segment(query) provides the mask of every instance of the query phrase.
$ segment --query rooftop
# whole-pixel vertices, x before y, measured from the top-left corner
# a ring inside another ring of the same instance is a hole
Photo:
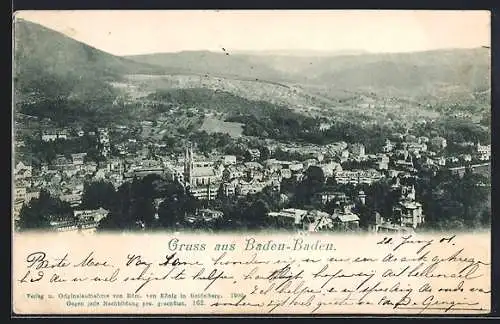
[[[333,218],[337,218],[342,222],[358,221],[360,220],[358,216],[356,214],[352,213],[348,213],[344,214],[335,214]]]
[[[422,207],[422,205],[421,204],[417,202],[408,201],[405,201],[398,203],[405,208],[410,209],[416,209]]]
[[[191,175],[193,177],[199,177],[212,176],[216,175],[216,174],[215,170],[211,167],[196,167],[192,170]]]

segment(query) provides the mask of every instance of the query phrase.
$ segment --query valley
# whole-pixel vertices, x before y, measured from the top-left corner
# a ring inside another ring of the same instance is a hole
[[[354,232],[382,227],[405,232],[420,228],[478,228],[487,225],[491,217],[488,198],[489,179],[477,171],[465,172],[475,165],[489,164],[491,157],[490,51],[484,48],[452,49],[399,53],[284,51],[244,52],[199,50],[126,56],[114,55],[32,22],[17,19],[15,23],[14,104],[15,188],[14,216],[18,229],[49,228],[58,231],[89,230],[162,230],[166,229],[221,230],[275,229],[280,230]],[[82,209],[94,215],[80,217]]]

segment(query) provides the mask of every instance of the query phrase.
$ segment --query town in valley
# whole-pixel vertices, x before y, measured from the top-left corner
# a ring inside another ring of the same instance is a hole
[[[17,39],[14,121],[13,216],[15,230],[94,233],[113,231],[236,232],[240,231],[361,233],[366,232],[410,232],[430,230],[489,228],[491,220],[490,175],[491,155],[489,85],[489,51],[485,49],[457,50],[456,69],[478,62],[488,62],[474,70],[474,83],[450,78],[431,84],[429,66],[438,66],[431,53],[415,53],[432,62],[427,66],[420,66],[423,77],[415,81],[429,86],[430,92],[395,74],[415,73],[412,67],[390,72],[368,82],[351,69],[369,69],[378,64],[386,67],[386,57],[377,61],[374,54],[347,55],[337,59],[352,67],[335,72],[338,78],[345,77],[345,88],[334,88],[324,75],[314,72],[308,61],[302,73],[311,80],[269,73],[260,56],[228,53],[184,53],[210,62],[220,60],[219,72],[186,64],[184,69],[173,73],[150,57],[118,57],[98,50],[37,24],[16,19]],[[223,67],[252,60],[252,72],[246,75],[235,67],[225,72]],[[56,62],[48,58],[65,52],[74,62]],[[164,60],[169,64],[181,65],[182,53]],[[356,84],[350,77],[353,73],[371,85]],[[393,88],[380,85],[385,78],[395,79]],[[97,65],[103,62],[114,72],[106,75],[108,69]],[[316,58],[312,62],[317,65],[324,62]],[[76,73],[57,71],[65,68]],[[438,51],[435,60],[444,55]]]

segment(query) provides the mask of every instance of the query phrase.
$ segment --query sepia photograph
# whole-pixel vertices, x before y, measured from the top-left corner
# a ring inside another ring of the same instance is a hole
[[[419,258],[425,249],[448,242],[469,248],[469,256],[484,256],[483,261],[466,258],[466,250],[436,252],[443,268],[446,262],[467,262],[457,275],[429,274],[439,270],[427,267],[418,277],[447,280],[465,277],[420,302],[410,302],[409,292],[396,303],[381,295],[374,303],[364,300],[355,305],[382,309],[386,305],[416,310],[489,311],[474,304],[443,298],[447,291],[489,294],[488,286],[466,286],[474,271],[489,271],[488,255],[491,220],[491,54],[490,11],[285,10],[203,10],[99,11],[18,11],[13,16],[13,47],[12,230],[20,240],[33,234],[47,236],[47,250],[63,242],[76,251],[89,242],[105,235],[140,237],[144,249],[160,235],[171,235],[163,242],[173,254],[162,265],[195,266],[198,261],[185,261],[178,253],[198,253],[211,246],[204,238],[228,237],[224,252],[232,251],[230,240],[237,240],[248,256],[274,251],[274,259],[290,252],[323,256],[338,245],[314,237],[342,240],[343,253],[354,258],[348,247],[363,246],[364,236],[377,235],[377,248],[393,244],[390,237],[399,237],[399,246],[420,245],[414,258]],[[36,279],[35,271],[62,267],[67,257],[48,259],[49,252],[34,252],[15,242],[23,264],[19,285]],[[249,302],[250,297],[230,294],[234,303],[210,303],[229,312],[260,312],[264,306],[284,306],[286,302]],[[332,310],[331,301],[311,306],[329,285],[300,292],[314,295],[287,307]],[[231,278],[208,268],[193,275],[193,282],[202,277],[212,283]],[[297,280],[289,268],[281,268],[265,278]],[[321,266],[310,279],[342,277],[342,269],[329,276]],[[364,261],[390,260],[366,247]],[[94,250],[79,266],[101,266]],[[128,254],[126,266],[147,264],[141,256]],[[458,235],[487,235],[484,241],[459,240]],[[208,305],[197,297],[189,313]],[[383,279],[396,274],[377,263]],[[109,244],[109,249],[132,248],[130,243]],[[64,279],[37,273],[50,284]],[[391,283],[391,293],[402,293],[404,285]],[[452,233],[427,240],[415,240],[433,233]],[[58,298],[75,313],[79,308],[68,304],[72,297]],[[428,292],[424,281],[411,291]],[[124,269],[109,276],[108,281],[119,278]],[[407,274],[415,281],[418,266]],[[183,235],[197,235],[197,239],[182,240]],[[143,280],[152,286],[156,277]],[[483,242],[487,251],[474,245]],[[92,307],[84,307],[83,313],[92,312]],[[245,263],[233,258],[232,265]],[[161,307],[153,312],[170,312]],[[33,295],[26,300],[44,299]],[[273,238],[260,241],[260,235]],[[290,244],[277,238],[290,238]]]

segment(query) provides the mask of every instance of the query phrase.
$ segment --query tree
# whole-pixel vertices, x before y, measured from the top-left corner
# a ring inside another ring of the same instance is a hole
[[[100,180],[100,181],[89,183],[85,183],[82,198],[81,208],[88,209],[97,209],[101,207],[108,210],[114,209],[116,202],[116,192],[114,187],[111,183]]]
[[[18,223],[20,230],[43,229],[46,229],[50,227],[50,221],[55,220],[73,220],[73,215],[72,208],[68,202],[61,201],[59,198],[53,197],[46,190],[41,190],[39,197],[32,200],[28,206],[23,206],[20,212],[20,219]]]
[[[325,176],[323,171],[320,167],[316,166],[311,166],[304,172],[304,178],[300,184],[297,187],[295,192],[294,201],[295,204],[300,205],[309,204],[314,194],[320,191],[324,188],[325,182]]]
[[[168,134],[165,134],[163,137],[164,144],[165,144],[168,149],[172,150],[176,147],[177,141],[175,138]]]
[[[373,222],[372,215],[374,215],[375,211],[370,209],[368,205],[360,204],[356,206],[356,212],[359,216],[360,220],[359,225],[361,228],[365,228],[369,225],[372,220]]]
[[[325,182],[326,179],[323,171],[320,167],[316,166],[311,166],[305,171],[304,178],[304,182],[311,185],[312,186],[318,187],[322,187]]]
[[[488,110],[484,112],[480,121],[480,124],[487,127],[491,127],[491,112]]]
[[[155,210],[153,203],[155,198],[161,198],[166,191],[167,182],[161,176],[152,174],[154,175],[149,175],[141,179],[134,179],[131,185],[131,212],[135,221],[139,221],[144,222],[147,227],[151,226],[154,220]]]
[[[165,197],[163,201],[159,206],[158,211],[159,220],[162,225],[167,228],[175,228],[177,224],[182,222],[186,213],[193,207],[192,202],[195,198],[187,194],[181,184],[175,183],[171,183],[167,185],[165,192]]]
[[[122,230],[126,228],[122,222],[120,221],[120,217],[114,212],[110,212],[107,216],[100,221],[97,230],[100,231],[109,231]]]
[[[263,162],[264,161],[270,158],[271,154],[270,150],[265,146],[262,146],[260,149],[260,158]]]
[[[426,226],[431,228],[446,229],[455,229],[472,228],[487,225],[489,225],[489,218],[491,214],[490,200],[489,179],[481,175],[470,172],[466,172],[462,178],[457,175],[453,175],[448,172],[439,172],[436,176],[419,180],[419,186],[422,193],[424,203],[424,213],[426,216]]]
[[[259,199],[256,201],[244,211],[243,216],[248,228],[255,229],[264,227],[266,224],[267,214],[269,211],[269,206],[263,199]]]
[[[490,209],[489,200],[490,191],[486,185],[489,182],[487,178],[479,174],[475,174],[471,172],[466,172],[461,180],[459,184],[458,189],[455,193],[456,200],[462,201],[464,210],[464,222],[467,227],[477,227],[481,225],[483,216],[483,213]]]
[[[24,205],[21,209],[20,214],[20,218],[18,224],[20,230],[22,231],[26,230],[39,229],[47,229],[50,225],[50,221],[48,215],[42,214],[34,208],[30,205]]]
[[[116,202],[113,206],[106,218],[102,219],[99,226],[99,230],[122,230],[129,229],[133,228],[136,220],[132,212],[132,207],[131,203],[132,199],[132,189],[131,191],[132,184],[127,182],[119,187],[116,193]]]

